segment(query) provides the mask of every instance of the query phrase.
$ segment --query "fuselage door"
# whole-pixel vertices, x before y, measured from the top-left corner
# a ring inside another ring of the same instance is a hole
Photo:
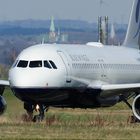
[[[59,51],[57,51],[57,52],[61,58],[65,66],[66,70],[66,75],[67,73],[66,78],[66,83],[71,83],[71,77],[70,79],[71,72],[70,65],[68,61],[67,56],[63,53],[65,52]]]

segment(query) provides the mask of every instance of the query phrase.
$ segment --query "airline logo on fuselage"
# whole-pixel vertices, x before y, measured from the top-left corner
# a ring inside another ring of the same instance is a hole
[[[86,54],[85,56],[84,54],[82,55],[77,54],[79,55],[69,55],[72,61],[87,61],[85,62],[89,61],[89,59]]]

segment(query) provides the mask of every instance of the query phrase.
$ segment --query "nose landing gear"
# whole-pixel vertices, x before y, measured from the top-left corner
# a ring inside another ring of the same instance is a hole
[[[33,118],[33,122],[39,122],[43,121],[44,117],[45,117],[44,113],[45,107],[42,105],[36,105],[36,109],[35,107],[36,112],[39,112],[39,114],[34,116]]]
[[[24,108],[27,112],[29,120],[30,121],[36,122],[40,122],[44,120],[45,115],[44,111],[46,110],[46,113],[48,111],[48,107],[42,104],[31,105],[31,104],[24,103]],[[33,115],[33,111],[36,110],[34,111],[39,112],[39,114],[37,115]]]

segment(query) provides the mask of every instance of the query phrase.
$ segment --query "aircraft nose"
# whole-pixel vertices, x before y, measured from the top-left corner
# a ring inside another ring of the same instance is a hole
[[[27,69],[21,69],[13,68],[15,69],[11,69],[9,73],[9,77],[10,85],[13,87],[28,87],[33,85],[34,86],[40,86],[38,85],[39,83],[39,76],[37,72],[30,71]]]
[[[17,71],[16,69],[11,69],[13,70],[10,70],[9,74],[9,78],[10,86],[12,87],[19,86],[23,86],[25,83],[26,75],[22,72]],[[27,84],[27,79],[26,82]]]
[[[46,82],[46,76],[45,78],[43,74],[42,77],[39,72],[40,71],[36,71],[25,69],[18,69],[14,68],[16,69],[11,69],[9,73],[9,80],[11,87],[36,87],[34,86],[39,87],[43,87],[41,86],[45,87],[49,84],[46,83],[48,83],[48,79]]]
[[[44,68],[21,68],[15,67],[17,68],[11,68],[9,72],[9,79],[10,85],[11,87],[28,88],[32,88],[37,87],[41,88],[56,87],[60,87],[65,84],[65,73],[61,72],[62,71],[58,72],[55,70],[51,70]],[[60,79],[62,80],[57,80]]]

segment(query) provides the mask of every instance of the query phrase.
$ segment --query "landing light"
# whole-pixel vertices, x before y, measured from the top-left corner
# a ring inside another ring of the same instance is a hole
[[[38,104],[36,106],[36,111],[39,111],[40,108]]]

